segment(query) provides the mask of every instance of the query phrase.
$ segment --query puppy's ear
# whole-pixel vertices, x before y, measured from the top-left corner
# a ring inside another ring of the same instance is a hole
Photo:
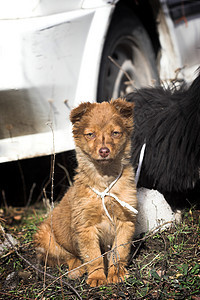
[[[124,99],[119,98],[115,100],[110,101],[112,102],[111,103],[120,113],[123,117],[128,118],[133,116],[133,110],[134,104],[130,102],[128,102]]]
[[[84,102],[86,103],[81,103],[78,107],[72,110],[70,114],[70,120],[72,123],[73,124],[80,120],[85,113],[90,109],[91,109],[91,107],[92,103],[88,102]]]

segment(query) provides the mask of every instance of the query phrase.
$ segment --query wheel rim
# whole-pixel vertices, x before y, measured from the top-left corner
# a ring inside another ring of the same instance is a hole
[[[105,84],[104,87],[106,93],[107,98],[114,98],[123,97],[127,94],[131,92],[136,88],[153,84],[152,83],[152,78],[150,68],[148,61],[145,57],[142,52],[134,41],[132,36],[128,36],[120,39],[115,44],[110,51],[112,60],[108,62],[106,70]]]

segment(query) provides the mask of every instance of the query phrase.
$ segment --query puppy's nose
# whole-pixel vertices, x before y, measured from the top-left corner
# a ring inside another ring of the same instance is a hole
[[[110,152],[109,148],[105,147],[101,147],[103,148],[100,148],[99,153],[102,158],[104,158],[108,156]]]

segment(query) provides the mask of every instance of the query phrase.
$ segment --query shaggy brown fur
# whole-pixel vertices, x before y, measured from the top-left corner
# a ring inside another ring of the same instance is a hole
[[[46,221],[41,224],[35,236],[35,242],[39,257],[44,259],[48,254],[48,261],[67,264],[69,268],[69,278],[75,278],[87,271],[88,275],[87,283],[93,287],[108,283],[115,283],[123,279],[127,274],[126,267],[130,250],[131,241],[135,231],[135,216],[133,212],[122,206],[111,196],[105,196],[105,205],[112,219],[112,223],[103,209],[101,198],[91,188],[102,192],[111,184],[122,171],[121,176],[112,188],[110,192],[133,207],[137,207],[136,192],[134,180],[134,172],[130,160],[130,138],[133,127],[132,112],[134,105],[118,98],[110,103],[104,102],[100,104],[87,102],[81,104],[71,112],[70,118],[73,125],[73,133],[75,141],[78,164],[77,172],[73,186],[69,189],[58,206],[53,211]],[[108,270],[106,270],[101,253],[113,249],[109,256],[107,264]],[[83,263],[88,263],[83,267],[79,267]]]

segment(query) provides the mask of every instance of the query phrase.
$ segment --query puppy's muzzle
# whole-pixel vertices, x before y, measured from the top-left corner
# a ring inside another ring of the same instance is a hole
[[[110,153],[110,152],[109,148],[105,147],[101,147],[103,148],[100,148],[99,153],[102,158],[106,158]]]

